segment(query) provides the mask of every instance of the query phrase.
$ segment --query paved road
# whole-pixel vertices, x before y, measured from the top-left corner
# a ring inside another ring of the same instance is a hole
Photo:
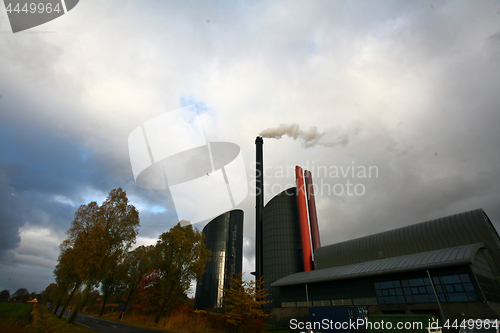
[[[96,331],[102,333],[158,333],[159,331],[137,327],[129,325],[119,323],[81,314],[77,314],[76,322]],[[66,319],[68,315],[67,311],[63,314]]]

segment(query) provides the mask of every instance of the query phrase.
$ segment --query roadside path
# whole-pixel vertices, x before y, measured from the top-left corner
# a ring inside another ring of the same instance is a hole
[[[91,316],[80,314],[78,314],[75,321],[89,328],[101,333],[157,333],[162,331],[153,330],[134,326],[98,318]],[[68,313],[66,310],[63,317],[67,318]]]

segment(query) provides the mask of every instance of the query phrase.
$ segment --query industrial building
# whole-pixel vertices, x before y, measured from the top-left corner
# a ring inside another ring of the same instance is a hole
[[[287,313],[305,313],[298,310],[314,306],[367,306],[370,314],[412,313],[433,314],[447,320],[470,318],[500,318],[500,237],[485,212],[479,209],[412,225],[339,243],[321,247],[310,173],[296,166],[297,187],[288,189],[275,196],[264,207],[263,188],[263,168],[262,137],[256,139],[257,182],[256,223],[256,277],[264,279],[274,313],[282,322]]]
[[[263,147],[263,141],[261,137],[257,137],[255,141],[256,147],[256,270],[256,279],[263,279],[265,288],[268,294],[265,299],[269,302],[266,307],[279,307],[281,303],[278,289],[271,285],[279,279],[293,273],[312,270],[313,266],[312,257],[312,250],[320,246],[319,233],[316,216],[316,210],[312,185],[312,178],[310,172],[304,172],[298,165],[295,169],[297,181],[297,186],[281,192],[273,198],[264,206]],[[311,249],[311,237],[313,246]],[[310,214],[308,219],[308,208]]]
[[[218,216],[208,223],[203,229],[205,236],[204,242],[207,249],[212,251],[211,261],[207,262],[205,268],[205,272],[197,284],[195,296],[195,310],[222,308],[225,294],[224,290],[230,289],[230,280],[242,272],[243,223],[244,211],[239,210],[232,210]]]
[[[282,192],[270,200],[264,208],[263,215],[263,258],[264,286],[268,294],[266,298],[270,303],[266,304],[267,307],[280,307],[281,305],[278,288],[271,287],[271,284],[280,279],[291,274],[303,271],[303,263],[301,242],[300,227],[298,214],[296,186]]]
[[[498,269],[500,262],[500,239],[490,220],[482,209],[471,211],[413,225],[319,248],[315,252],[315,270],[292,274],[274,282],[271,286],[280,288],[281,307],[356,305],[368,306],[370,313],[429,313],[453,320],[462,317],[475,318],[500,317],[500,273]]]

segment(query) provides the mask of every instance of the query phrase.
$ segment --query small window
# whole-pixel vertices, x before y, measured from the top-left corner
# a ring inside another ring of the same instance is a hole
[[[451,293],[447,295],[450,300],[450,302],[463,302],[468,301],[468,298],[466,293]]]
[[[475,291],[474,287],[472,283],[465,283],[463,284],[465,291],[470,292],[471,292]]]
[[[452,275],[448,276],[442,276],[441,278],[444,284],[447,284],[460,283],[460,277],[457,275]]]
[[[461,274],[460,276],[460,280],[463,282],[470,282],[470,278],[469,278],[468,274]]]
[[[390,288],[394,288],[394,286],[393,281],[388,281],[386,282],[382,282],[381,284],[381,288],[386,289]]]
[[[414,287],[417,286],[424,286],[424,280],[421,278],[417,278],[419,279],[410,279],[409,282],[410,286]]]

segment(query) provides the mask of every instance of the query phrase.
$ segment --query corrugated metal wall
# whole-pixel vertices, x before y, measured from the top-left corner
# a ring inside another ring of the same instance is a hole
[[[482,209],[472,211],[441,218],[404,227],[352,240],[318,248],[315,253],[315,268],[319,269],[340,266],[415,253],[465,245],[481,242],[485,244],[494,259],[496,266],[500,268],[500,239],[491,222]]]

